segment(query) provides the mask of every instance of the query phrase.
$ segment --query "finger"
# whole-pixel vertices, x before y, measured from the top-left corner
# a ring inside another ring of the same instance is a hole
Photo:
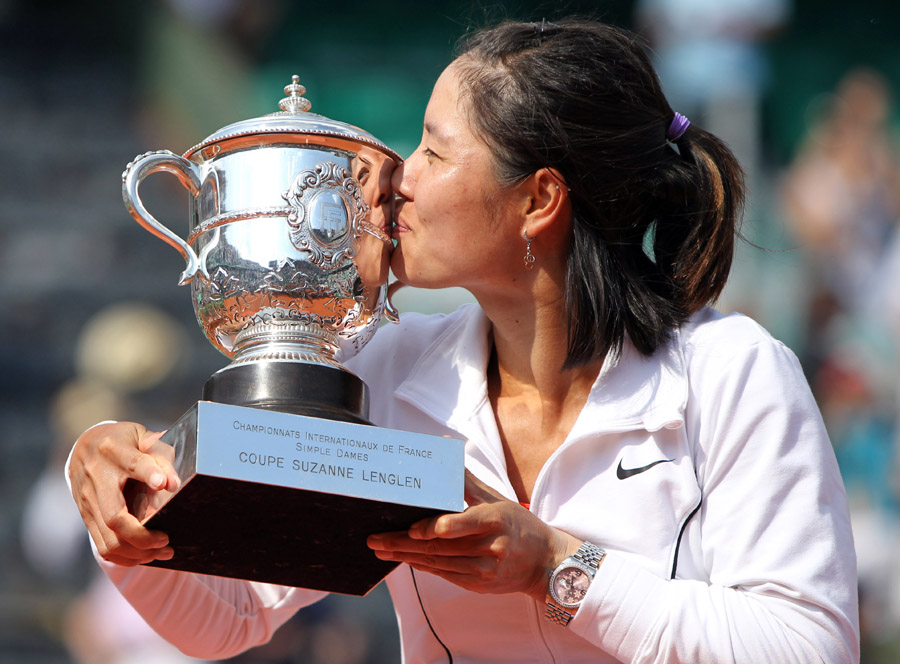
[[[407,533],[411,539],[420,540],[447,539],[457,539],[485,532],[484,523],[479,519],[473,518],[473,514],[465,512],[458,515],[443,515],[418,522],[412,525]]]
[[[103,558],[108,562],[121,566],[131,567],[154,562],[155,560],[159,560],[163,561],[171,559],[172,555],[152,557],[142,560],[132,559],[114,555],[110,555]]]
[[[89,531],[101,558],[118,565],[131,566],[148,563],[157,560],[169,560],[175,555],[172,547],[168,546],[150,549],[142,549],[118,539],[112,533],[112,540],[108,532],[106,538],[96,529],[89,527]]]
[[[166,484],[161,488],[171,491],[177,491],[181,484],[181,480],[174,466],[175,456],[175,447],[159,439],[167,432],[157,432],[155,433],[149,433],[141,439],[139,446],[141,450],[152,457],[165,474],[166,478]]]
[[[412,526],[408,532],[382,533],[370,536],[367,542],[372,549],[438,552],[442,546],[447,551],[469,550],[475,543],[497,538],[496,529],[488,526],[481,520],[462,520],[457,518],[444,520],[444,517],[439,517],[433,522],[421,522]],[[463,515],[451,515],[457,517]]]
[[[411,553],[425,553],[431,555],[479,555],[484,551],[483,538],[477,536],[469,538],[445,539],[438,538],[430,539],[412,539],[404,532],[399,533],[387,533],[372,535],[367,538],[367,546],[376,551],[387,551]]]
[[[93,464],[87,464],[84,469],[85,476],[82,481],[73,482],[72,489],[76,504],[86,525],[94,536],[95,543],[101,548],[111,548],[116,546],[118,538],[117,530],[141,527],[136,518],[128,513],[125,498],[119,486],[119,481],[112,470],[97,467]],[[148,539],[146,549],[165,545],[164,536],[157,535]]]
[[[155,549],[168,544],[168,538],[164,533],[151,531],[145,528],[135,516],[129,512],[124,492],[125,485],[130,478],[142,481],[149,487],[148,491],[161,491],[166,484],[166,478],[153,457],[130,449],[121,450],[117,447],[104,451],[110,462],[104,464],[88,464],[84,469],[89,481],[81,485],[82,493],[80,503],[84,505],[90,518],[97,522],[100,534],[108,549],[115,549],[122,540],[139,549]]]
[[[112,549],[119,547],[124,543],[136,549],[145,550],[157,549],[168,544],[168,536],[162,532],[149,530],[129,511],[121,490],[110,489],[107,485],[102,485],[98,489],[96,510],[106,531],[101,528],[101,533],[108,547]]]
[[[121,471],[125,474],[118,483],[124,486],[124,480],[129,478],[142,482],[152,489],[159,490],[166,488],[168,479],[167,472],[171,467],[166,468],[152,455],[141,451],[138,446],[140,438],[135,445],[122,444],[120,438],[107,437],[100,442],[98,448],[100,455],[107,463],[106,469]],[[88,474],[100,472],[98,468],[86,464],[85,470]]]
[[[138,442],[138,449],[143,452],[148,453],[151,448],[167,431],[153,432],[145,430],[140,436]]]
[[[409,537],[416,539],[430,539],[439,538],[452,539],[498,531],[502,527],[505,520],[504,513],[509,511],[505,505],[500,505],[495,501],[490,504],[482,504],[468,507],[463,513],[449,513],[422,520],[412,525],[408,531]],[[503,501],[521,509],[521,507],[503,499]]]
[[[101,558],[109,562],[124,566],[133,566],[150,563],[158,560],[161,561],[170,560],[174,555],[174,550],[170,547],[162,547],[158,549],[147,550],[137,549],[126,544],[122,543],[121,545],[111,548],[99,545],[96,547]]]
[[[414,564],[409,565],[417,571],[430,573],[467,590],[480,593],[484,593],[491,592],[489,584],[494,578],[488,575],[484,575],[474,578],[470,573],[428,568]]]
[[[130,560],[134,564],[169,555],[164,550],[168,542],[167,536],[157,531],[147,531],[131,516],[135,526],[145,539],[141,540],[140,536],[134,538],[128,531],[127,526],[117,521],[121,517],[117,514],[109,519],[114,523],[112,528],[105,522],[99,501],[94,496],[84,495],[80,507],[85,523],[98,551],[103,558],[124,565],[123,560]],[[133,537],[138,544],[130,543],[124,536]]]
[[[417,570],[440,575],[453,573],[467,579],[468,584],[474,579],[482,581],[488,580],[494,576],[492,570],[496,569],[494,562],[484,558],[476,557],[448,556],[437,556],[407,552],[390,552],[380,551],[374,553],[378,558],[387,561],[405,563]]]
[[[441,539],[429,540],[413,540],[399,533],[386,535],[376,535],[369,538],[368,542],[376,556],[382,559],[426,565],[439,569],[460,571],[482,566],[493,556],[489,540],[481,537],[445,540]]]
[[[493,502],[499,499],[506,500],[506,498],[483,482],[467,469],[465,469],[465,477],[464,498],[467,504],[471,506],[488,502]]]

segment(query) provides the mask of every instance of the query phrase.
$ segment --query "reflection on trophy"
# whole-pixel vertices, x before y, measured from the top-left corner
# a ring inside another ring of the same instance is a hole
[[[429,514],[462,510],[463,465],[461,441],[368,427],[369,388],[335,359],[354,356],[374,334],[382,317],[397,320],[387,295],[393,194],[389,177],[401,158],[375,137],[360,129],[310,112],[296,75],[274,114],[226,126],[180,156],[166,150],[144,154],[128,165],[123,175],[123,196],[129,212],[145,228],[176,248],[187,262],[179,283],[189,285],[198,322],[211,343],[233,361],[207,380],[201,399],[166,434],[182,484],[175,496],[155,497],[137,489],[129,507],[150,528],[166,531],[176,552],[173,560],[154,564],[178,569],[363,595],[396,565],[376,559],[364,544],[367,534],[403,529]],[[144,207],[137,191],[142,180],[155,171],[173,174],[191,194],[189,233],[186,240],[155,219]]]

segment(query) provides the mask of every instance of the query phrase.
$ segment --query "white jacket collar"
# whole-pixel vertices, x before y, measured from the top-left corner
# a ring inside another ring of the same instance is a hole
[[[414,405],[434,419],[451,425],[468,420],[487,399],[486,369],[490,351],[489,343],[491,323],[480,308],[474,305],[468,305],[451,325],[447,327],[423,353],[403,383],[399,385],[395,393],[397,397]]]
[[[683,424],[688,390],[686,369],[679,332],[675,332],[671,341],[650,358],[643,358],[627,340],[619,360],[605,364],[593,386],[587,402],[569,437],[602,431],[632,430],[638,428],[655,431],[664,427],[673,428]],[[490,321],[479,307],[471,304],[426,350],[395,393],[397,397],[415,406],[431,417],[457,430],[465,429],[465,424],[487,401],[486,369],[489,357]]]

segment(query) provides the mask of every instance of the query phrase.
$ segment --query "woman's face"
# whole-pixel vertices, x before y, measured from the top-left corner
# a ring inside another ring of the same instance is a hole
[[[356,242],[357,251],[354,260],[362,282],[373,294],[381,286],[387,283],[391,252],[393,247],[390,237],[393,215],[394,194],[392,189],[391,178],[396,165],[394,159],[375,149],[363,146],[359,150],[352,163],[353,176],[358,182],[361,195],[368,208],[368,215],[359,223],[362,231]]]
[[[436,83],[425,113],[422,143],[393,175],[393,184],[397,197],[392,237],[398,241],[390,264],[398,279],[410,285],[429,288],[460,286],[478,294],[479,288],[508,284],[511,273],[521,271],[526,242],[520,237],[522,221],[516,218],[513,200],[515,187],[502,189],[497,184],[488,147],[474,135],[465,116],[466,109],[459,98],[459,85],[456,67],[452,63],[442,74]]]

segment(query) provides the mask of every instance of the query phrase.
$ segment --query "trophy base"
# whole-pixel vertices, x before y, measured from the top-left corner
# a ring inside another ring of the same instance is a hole
[[[420,519],[439,514],[439,510],[394,504],[330,494],[195,474],[173,500],[145,523],[148,528],[166,532],[175,550],[174,559],[167,561],[154,561],[151,566],[361,596],[368,594],[398,564],[377,559],[365,543],[369,534],[404,530]]]
[[[355,595],[365,595],[398,565],[378,559],[365,543],[368,534],[404,530],[418,520],[441,513],[463,511],[464,447],[460,440],[200,400],[160,439],[172,446],[173,464],[182,484],[174,494],[156,494],[139,484],[129,485],[129,509],[148,529],[166,531],[176,555],[169,561],[152,561],[151,566]]]
[[[226,367],[214,374],[207,380],[202,393],[203,400],[349,422],[368,424],[369,399],[367,386],[360,378],[346,370],[330,366],[281,361],[258,361]]]

